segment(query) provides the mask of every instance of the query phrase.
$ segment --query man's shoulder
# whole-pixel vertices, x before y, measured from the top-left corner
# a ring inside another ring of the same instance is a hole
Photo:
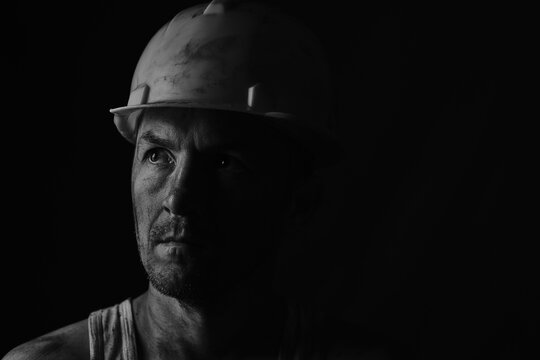
[[[64,360],[84,360],[89,359],[88,328],[87,319],[85,319],[34,339],[18,346],[9,352],[2,360],[47,360],[51,359]]]

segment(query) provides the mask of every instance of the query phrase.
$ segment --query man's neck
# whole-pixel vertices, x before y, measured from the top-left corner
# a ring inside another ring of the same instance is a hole
[[[285,304],[275,297],[252,289],[245,289],[218,297],[211,303],[200,306],[187,305],[176,299],[163,295],[150,285],[148,291],[134,300],[134,309],[140,359],[187,359],[217,359],[251,357],[271,358],[278,355],[285,314]]]

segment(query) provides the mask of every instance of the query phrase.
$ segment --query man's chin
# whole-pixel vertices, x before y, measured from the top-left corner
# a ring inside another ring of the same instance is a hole
[[[160,293],[166,296],[172,297],[182,302],[189,304],[196,304],[207,301],[209,296],[208,285],[202,280],[200,272],[192,271],[184,268],[178,264],[164,263],[159,262],[151,264],[145,264],[145,268],[150,284]]]
[[[182,301],[190,302],[193,297],[193,287],[191,283],[185,279],[179,274],[175,274],[169,270],[164,273],[162,272],[149,270],[147,274],[150,284],[160,293],[166,296],[172,297]]]

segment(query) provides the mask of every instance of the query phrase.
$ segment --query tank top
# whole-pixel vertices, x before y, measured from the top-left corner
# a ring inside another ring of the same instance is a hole
[[[88,319],[90,360],[137,360],[137,351],[134,325],[132,312],[131,299],[129,298],[120,303],[108,308],[92,312]]]
[[[118,304],[92,313],[88,317],[90,360],[137,360],[137,347],[132,309],[131,297]],[[279,360],[324,359],[319,347],[316,352],[313,346],[322,344],[313,337],[314,333],[309,321],[306,321],[306,313],[297,307],[290,307],[278,359]]]

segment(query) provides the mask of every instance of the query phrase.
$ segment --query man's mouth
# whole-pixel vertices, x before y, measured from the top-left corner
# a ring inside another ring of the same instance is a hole
[[[167,244],[171,246],[178,245],[186,245],[198,247],[203,247],[202,243],[191,236],[168,236],[158,241],[157,244]]]
[[[205,237],[201,237],[200,234],[199,228],[195,228],[192,222],[185,218],[179,218],[170,222],[162,224],[155,224],[150,232],[149,236],[151,241],[155,246],[162,247],[164,246],[169,247],[183,247],[204,248],[209,244],[204,241]]]

